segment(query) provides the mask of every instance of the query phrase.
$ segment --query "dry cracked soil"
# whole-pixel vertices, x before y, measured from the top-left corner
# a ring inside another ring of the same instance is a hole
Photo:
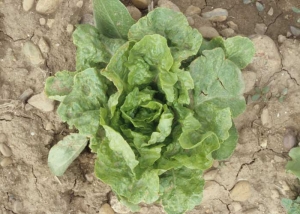
[[[72,42],[72,31],[79,22],[92,22],[92,0],[57,0],[53,1],[33,0],[0,0],[0,145],[2,153],[0,157],[0,214],[65,214],[130,213],[126,208],[122,207],[111,193],[110,188],[95,178],[93,174],[94,155],[86,149],[61,178],[53,176],[47,166],[47,158],[50,147],[72,131],[56,115],[57,104],[46,99],[42,92],[46,78],[61,70],[75,70],[75,48]],[[293,12],[292,7],[300,7],[300,0],[264,0],[258,1],[236,0],[171,0],[175,4],[167,3],[185,13],[191,4],[199,8],[189,15],[189,23],[197,28],[209,27],[209,33],[218,34],[228,37],[240,34],[251,38],[256,48],[256,53],[252,63],[242,71],[246,85],[245,96],[247,103],[247,110],[235,120],[240,136],[236,150],[230,159],[220,162],[215,162],[213,167],[205,173],[206,184],[202,203],[193,210],[187,213],[192,214],[286,214],[281,204],[281,198],[295,198],[300,192],[298,180],[284,170],[288,159],[288,149],[283,146],[283,138],[286,133],[300,131],[300,42],[298,32],[300,25],[300,14]],[[228,14],[223,21],[209,21],[200,15],[216,8],[227,9]],[[138,213],[145,214],[163,214],[162,208],[156,205],[145,206]],[[270,89],[257,100],[253,101],[252,96],[257,94],[256,90],[266,88]],[[131,1],[122,1],[127,5],[132,5]],[[146,14],[148,10],[142,10],[142,15]],[[158,2],[154,1],[155,7]]]

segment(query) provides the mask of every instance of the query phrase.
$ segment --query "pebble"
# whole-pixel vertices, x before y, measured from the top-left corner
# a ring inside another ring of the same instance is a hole
[[[295,36],[297,37],[300,36],[300,28],[294,27],[295,26],[290,26],[291,33]]]
[[[248,93],[249,92],[253,89],[256,82],[256,80],[257,76],[255,72],[251,71],[245,71],[243,72],[242,73],[243,79],[245,84],[244,93]]]
[[[33,96],[28,100],[28,104],[29,104],[38,109],[45,112],[49,112],[54,110],[55,102],[52,100],[48,99],[44,92],[41,93]]]
[[[252,0],[243,0],[244,5],[245,4],[248,4],[252,3]]]
[[[23,203],[21,201],[15,200],[13,203],[13,207],[12,205],[13,209],[14,214],[15,213],[19,213],[23,211],[24,210],[23,207]]]
[[[257,1],[256,3],[256,7],[259,12],[262,12],[264,9],[264,5]]]
[[[66,30],[68,33],[72,33],[74,30],[74,26],[72,24],[68,24]]]
[[[50,14],[54,12],[55,12],[59,5],[59,0],[39,0],[36,6],[36,11],[41,14],[46,14],[44,15]]]
[[[13,161],[10,157],[6,157],[2,159],[0,163],[0,164],[2,167],[6,167],[12,164],[13,162]]]
[[[267,26],[263,23],[257,23],[255,27],[255,31],[254,29],[255,33],[256,33],[260,35],[264,35],[267,29]]]
[[[278,37],[278,42],[281,43],[282,43],[286,40],[287,40],[286,36],[280,35]]]
[[[180,12],[180,11],[179,7],[172,2],[167,0],[160,0],[158,3],[158,5],[159,7],[168,8],[174,11],[179,12]]]
[[[52,123],[50,122],[48,122],[45,126],[45,130],[50,131],[50,130],[54,130],[55,129]]]
[[[133,5],[138,8],[141,9],[147,9],[148,5],[148,1],[146,0],[131,0]]]
[[[187,19],[188,22],[190,26],[193,26],[195,23],[194,19],[192,17],[188,16]]]
[[[40,18],[39,21],[40,25],[42,25],[42,26],[46,24],[46,22],[45,18]]]
[[[93,173],[88,173],[90,174],[85,174],[85,177],[87,181],[91,183],[94,179]]]
[[[102,205],[99,211],[99,214],[114,214],[115,212],[114,211],[108,203],[106,203]]]
[[[267,14],[270,16],[272,16],[274,14],[274,10],[273,7],[271,7],[268,12]]]
[[[11,150],[6,144],[2,143],[0,145],[0,152],[4,155],[2,156],[8,157],[12,156],[12,151]]]
[[[262,139],[260,143],[260,146],[265,149],[266,149],[268,144],[268,140],[266,139]]]
[[[80,22],[80,24],[89,24],[93,26],[94,26],[94,18],[92,14],[84,14],[81,19]]]
[[[272,126],[270,114],[269,116],[269,110],[266,108],[265,107],[262,111],[261,118],[262,125],[268,128],[270,128]]]
[[[191,5],[186,9],[185,15],[187,16],[200,15],[201,11],[202,10],[198,7]]]
[[[4,133],[0,133],[0,143],[3,143],[7,141],[7,137]]]
[[[19,97],[19,101],[20,99],[24,104],[33,94],[33,90],[30,88],[26,89]]]
[[[292,33],[288,31],[286,35],[287,39],[288,38],[292,36]]]
[[[229,27],[235,31],[239,30],[238,29],[237,23],[236,25],[233,21],[228,21],[227,24]]]
[[[219,36],[219,34],[215,28],[206,26],[205,26],[198,28],[198,30],[202,35],[203,37],[207,39],[211,39],[215,37]]]
[[[242,208],[242,207],[240,203],[236,202],[232,202],[231,204],[233,208],[234,211],[237,212],[243,209]]]
[[[234,187],[230,192],[230,198],[235,201],[243,202],[248,200],[251,196],[251,186],[248,181],[241,181],[237,183],[236,183]]]
[[[78,8],[82,8],[83,6],[83,1],[78,1],[76,4],[76,5]]]
[[[27,12],[27,11],[31,10],[32,6],[33,8],[34,0],[23,0],[23,10]]]
[[[38,43],[38,45],[42,53],[48,53],[50,50],[50,48],[46,40],[42,37],[41,37]]]
[[[47,21],[47,25],[49,28],[53,28],[52,27],[55,21],[54,19],[48,19]]]
[[[133,19],[138,20],[142,17],[142,14],[140,10],[134,6],[127,6],[127,9]]]
[[[222,36],[227,38],[235,36],[235,34],[234,30],[230,28],[227,28],[221,31],[220,32],[220,33]]]
[[[286,149],[290,150],[291,149],[297,145],[297,136],[296,138],[297,132],[290,128],[287,128],[283,137],[283,145]]]
[[[40,50],[35,44],[30,41],[28,41],[24,44],[23,48],[23,52],[25,56],[29,59],[32,64],[37,65],[43,64],[45,60],[44,59]]]
[[[225,9],[219,8],[217,8],[211,11],[202,13],[202,17],[203,17],[210,20],[211,21],[221,22],[226,20],[228,16],[228,11]]]
[[[111,208],[117,213],[124,214],[130,213],[130,209],[128,208],[120,202],[119,201],[115,195],[112,195],[110,199]]]

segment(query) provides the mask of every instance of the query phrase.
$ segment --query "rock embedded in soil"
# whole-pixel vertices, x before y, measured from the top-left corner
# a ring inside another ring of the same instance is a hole
[[[36,6],[36,11],[41,14],[46,14],[44,15],[50,14],[56,11],[58,7],[60,2],[58,1],[60,0],[39,0]]]
[[[272,16],[274,14],[274,10],[273,7],[271,7],[268,12],[267,14],[270,16]]]
[[[186,9],[185,14],[187,16],[200,15],[201,11],[201,8],[191,5]]]
[[[119,201],[115,195],[112,195],[110,199],[110,203],[111,207],[116,213],[125,214],[130,213],[130,209],[128,208],[120,202]]]
[[[236,35],[233,29],[229,28],[227,28],[222,30],[221,29],[220,33],[222,36],[227,38],[232,37]]]
[[[300,28],[294,27],[295,26],[290,26],[291,33],[295,36],[297,37],[300,36]]]
[[[52,27],[55,21],[55,19],[48,19],[47,21],[47,25],[49,28],[53,28]]]
[[[238,29],[238,25],[236,24],[232,21],[228,21],[227,24],[229,27],[235,31],[239,30]]]
[[[40,18],[39,21],[40,25],[42,25],[42,26],[46,24],[46,19],[44,18]]]
[[[252,71],[245,71],[243,72],[242,73],[243,79],[245,84],[244,93],[248,93],[249,92],[253,89],[254,89],[254,87],[256,80],[256,73]]]
[[[25,43],[23,47],[23,52],[25,55],[30,61],[33,65],[38,65],[43,64],[45,60],[44,59],[40,50],[35,44],[30,41],[29,41]]]
[[[0,152],[1,152],[3,156],[8,157],[12,156],[12,152],[10,148],[4,143],[1,143],[0,146]]]
[[[179,7],[172,2],[167,0],[160,0],[158,3],[158,5],[159,7],[168,8],[174,11],[179,12],[180,12],[180,11]]]
[[[256,7],[259,12],[262,12],[264,9],[265,8],[264,5],[257,1],[256,3]]]
[[[127,9],[133,19],[138,20],[142,17],[142,14],[140,10],[134,6],[127,6]]]
[[[228,11],[225,9],[219,8],[217,8],[213,10],[208,12],[205,12],[201,14],[202,16],[203,17],[211,21],[220,22],[225,21],[227,19],[228,15]]]
[[[0,133],[0,143],[5,143],[7,141],[7,137],[4,133]]]
[[[115,212],[114,211],[109,204],[106,203],[102,205],[99,211],[99,214],[114,214]]]
[[[219,36],[219,34],[215,28],[207,26],[203,26],[203,27],[198,28],[198,30],[202,35],[203,37],[207,39],[211,39],[215,37]]]
[[[33,90],[30,88],[26,89],[19,97],[19,100],[23,102],[24,104],[33,94]]]
[[[194,19],[192,17],[188,16],[187,19],[188,22],[190,26],[193,26],[195,23]]]
[[[66,28],[66,31],[71,34],[74,30],[74,26],[72,24],[68,24]]]
[[[257,23],[254,30],[255,32],[256,33],[260,35],[264,35],[267,29],[267,26],[263,23]]]
[[[46,40],[42,37],[41,37],[38,43],[38,45],[42,53],[48,53],[50,50],[50,48]]]
[[[82,1],[78,1],[76,4],[76,5],[78,8],[82,8],[83,7],[83,3],[85,2]]]
[[[291,149],[297,145],[297,132],[294,130],[290,128],[287,128],[285,133],[283,137],[283,145],[286,149],[290,150]]]
[[[248,200],[251,196],[251,186],[249,182],[247,181],[241,181],[237,183],[236,183],[234,187],[230,192],[230,198],[235,201],[243,202]]]
[[[32,9],[30,8],[32,8],[34,4],[34,0],[23,0],[23,10],[27,12],[28,11]]]
[[[49,112],[54,110],[55,102],[52,100],[48,99],[44,92],[41,93],[33,96],[28,100],[28,104],[29,104],[38,109],[44,112]]]
[[[262,125],[268,128],[271,128],[272,124],[271,117],[269,113],[269,111],[267,107],[265,107],[262,111],[261,115],[261,119]]]
[[[8,166],[12,164],[13,162],[13,161],[10,157],[6,157],[2,159],[0,163],[0,164],[3,168]]]
[[[282,43],[287,39],[286,36],[280,35],[278,37],[278,42],[281,43]]]
[[[147,9],[148,5],[148,1],[146,0],[131,0],[132,4],[136,7],[140,9]]]

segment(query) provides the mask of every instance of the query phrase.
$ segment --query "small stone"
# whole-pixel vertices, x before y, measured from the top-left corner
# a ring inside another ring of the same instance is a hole
[[[271,7],[268,12],[267,14],[270,16],[272,16],[274,14],[274,10],[273,7]]]
[[[49,28],[53,28],[52,27],[55,21],[54,19],[48,19],[47,21],[47,25]]]
[[[198,28],[198,30],[202,35],[203,37],[207,39],[211,39],[216,37],[220,35],[219,34],[215,28],[206,26],[205,26]]]
[[[255,31],[254,29],[255,33],[256,33],[260,35],[264,35],[267,29],[267,26],[263,23],[257,23],[255,27]]]
[[[59,0],[39,0],[36,6],[36,11],[41,14],[46,14],[44,15],[50,14],[54,12],[55,12],[59,5]]]
[[[13,162],[13,161],[10,157],[6,157],[2,159],[0,163],[0,164],[3,168],[8,166],[12,164]]]
[[[119,201],[115,195],[112,195],[110,199],[111,208],[117,213],[124,214],[130,213],[130,209],[128,208],[120,202]]]
[[[210,20],[210,21],[221,22],[226,20],[228,16],[228,11],[225,9],[219,8],[217,8],[213,10],[208,12],[202,13],[202,17],[203,17]]]
[[[245,84],[244,93],[248,93],[249,92],[253,89],[256,82],[256,80],[257,76],[255,72],[251,71],[245,71],[243,72],[242,73],[243,79]]]
[[[47,131],[54,130],[54,127],[51,122],[48,122],[45,126],[45,128]]]
[[[127,6],[127,9],[130,14],[131,15],[133,19],[138,20],[142,17],[142,14],[140,10],[134,6]]]
[[[180,11],[179,7],[172,2],[167,0],[159,0],[158,5],[160,7],[164,8],[168,8],[174,11],[179,12],[180,12]]]
[[[82,8],[83,6],[83,1],[78,1],[76,4],[76,5],[78,8]]]
[[[283,190],[286,191],[290,191],[291,190],[289,186],[286,182],[287,181],[282,181],[280,182]]]
[[[214,160],[213,165],[213,167],[218,168],[220,164],[218,160]]]
[[[148,1],[146,0],[131,0],[133,5],[138,8],[141,9],[147,9],[148,5]]]
[[[72,24],[68,24],[66,30],[68,33],[72,33],[74,30],[74,26]]]
[[[27,11],[31,10],[32,6],[33,8],[34,0],[23,0],[23,10],[27,12]]]
[[[288,31],[286,35],[287,39],[288,38],[292,36],[292,33]]]
[[[92,14],[84,14],[81,19],[80,22],[80,24],[89,24],[93,26],[94,26],[94,18]]]
[[[33,94],[33,90],[30,88],[26,89],[19,97],[19,100],[23,102],[24,104]]]
[[[287,40],[286,36],[280,35],[278,37],[278,42],[281,43],[282,43],[286,40]]]
[[[0,152],[4,155],[2,156],[8,157],[12,156],[12,151],[11,150],[6,144],[2,143],[0,145]]]
[[[230,198],[235,201],[243,202],[248,200],[251,196],[251,186],[248,181],[241,181],[237,183],[236,183],[234,187],[230,192]]]
[[[268,128],[270,128],[272,126],[270,114],[269,116],[269,110],[266,108],[264,108],[261,115],[261,119],[262,125]]]
[[[44,92],[41,93],[33,96],[28,100],[28,104],[29,104],[38,109],[45,112],[49,112],[54,110],[55,102],[52,100],[48,99]]]
[[[23,52],[25,56],[29,59],[32,64],[37,65],[43,64],[45,60],[44,59],[39,48],[34,44],[30,41],[28,41],[24,44],[23,48]]]
[[[289,150],[296,146],[298,142],[297,141],[297,136],[296,138],[297,132],[290,128],[287,128],[283,137],[283,146],[287,149]]]
[[[233,21],[228,21],[227,24],[229,27],[235,31],[239,30],[238,29],[237,23],[236,25]]]
[[[266,139],[264,139],[260,141],[260,146],[265,149],[266,147],[267,149],[268,140]]]
[[[21,201],[17,200],[16,199],[13,203],[13,207],[12,205],[13,209],[14,214],[15,213],[19,213],[23,211],[23,203]]]
[[[240,203],[236,202],[232,202],[231,204],[233,208],[234,211],[237,212],[243,209],[242,208],[242,207]]]
[[[85,177],[87,181],[91,183],[94,179],[93,173],[88,173],[90,174],[85,174]]]
[[[278,191],[274,189],[272,190],[271,191],[271,198],[274,199],[274,200],[279,198],[280,196]]]
[[[230,28],[227,28],[221,31],[220,32],[220,33],[222,36],[227,38],[235,36],[235,34],[234,30]]]
[[[187,16],[200,15],[201,11],[202,10],[198,7],[191,5],[186,9],[185,15]]]
[[[46,24],[46,22],[45,18],[40,18],[39,21],[40,25],[42,25],[42,26]]]
[[[285,159],[279,156],[275,155],[274,157],[274,161],[280,163],[284,162],[285,160]]]
[[[5,143],[7,141],[7,137],[4,133],[0,133],[0,143]]]
[[[102,205],[99,211],[99,214],[114,214],[115,212],[114,211],[109,204],[106,203]]]
[[[252,0],[243,0],[244,5],[245,4],[248,4],[252,3]]]
[[[290,26],[291,33],[295,36],[297,37],[300,36],[300,28],[294,27],[295,26]]]
[[[188,15],[187,20],[190,26],[193,26],[195,22],[193,18],[189,16]]]
[[[218,171],[219,170],[211,170],[205,173],[204,174],[203,176],[204,180],[214,180],[217,175]]]
[[[41,37],[38,43],[38,45],[42,53],[48,53],[50,50],[50,48],[46,40],[42,37]]]
[[[264,5],[257,1],[256,3],[256,7],[259,12],[262,12],[264,9],[265,8]]]

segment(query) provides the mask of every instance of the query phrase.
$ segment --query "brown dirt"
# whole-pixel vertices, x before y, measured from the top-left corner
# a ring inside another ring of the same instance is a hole
[[[82,9],[76,6],[77,0],[62,1],[57,11],[49,16],[38,14],[33,7],[28,13],[23,10],[21,0],[0,0],[0,133],[6,133],[7,142],[13,153],[13,164],[7,167],[0,167],[0,214],[18,213],[23,214],[91,214],[98,213],[102,204],[110,201],[110,188],[93,177],[93,169],[94,155],[86,151],[73,163],[64,176],[58,178],[52,175],[47,166],[47,157],[50,147],[69,132],[65,124],[61,123],[55,112],[45,113],[17,100],[26,89],[31,88],[35,94],[42,92],[46,78],[60,70],[75,70],[75,50],[71,36],[66,30],[67,24],[76,25],[84,14],[92,14],[91,0],[85,0]],[[245,95],[248,103],[246,112],[235,120],[240,134],[239,144],[234,154],[229,160],[217,163],[206,174],[206,180],[203,203],[188,213],[193,214],[285,214],[280,202],[282,197],[294,198],[299,192],[299,185],[295,177],[285,172],[285,166],[288,160],[288,151],[282,147],[282,138],[286,127],[292,127],[296,130],[300,131],[300,72],[300,42],[291,38],[278,46],[277,38],[279,34],[286,35],[290,25],[300,26],[296,21],[300,15],[291,11],[291,6],[300,7],[299,0],[274,1],[268,0],[261,1],[265,6],[264,12],[258,12],[254,4],[245,5],[241,0],[173,0],[183,12],[190,5],[200,6],[204,12],[216,8],[224,8],[229,10],[229,19],[238,25],[238,33],[248,36],[253,35],[256,23],[265,23],[268,27],[266,35],[272,38],[276,43],[264,36],[252,37],[257,50],[253,63],[244,70],[256,72],[255,87],[270,86],[270,91],[266,96],[266,101],[261,100],[253,102],[248,98],[255,93],[253,89]],[[38,66],[32,65],[22,52],[22,47],[27,40],[37,44],[42,36],[50,46],[50,52],[42,55],[46,60],[45,64]],[[250,183],[250,195],[246,201],[240,202],[231,199],[230,192],[241,179]],[[162,213],[161,208],[154,206],[148,206],[143,209],[142,214]],[[54,19],[54,23],[51,28],[39,24],[39,18]],[[285,88],[289,89],[287,97],[282,104],[276,96]],[[268,112],[268,123],[262,123],[261,114],[266,108]],[[227,22],[214,24],[218,30],[223,29]],[[266,14],[272,6],[275,14],[271,16]],[[0,161],[4,158],[0,155]]]

